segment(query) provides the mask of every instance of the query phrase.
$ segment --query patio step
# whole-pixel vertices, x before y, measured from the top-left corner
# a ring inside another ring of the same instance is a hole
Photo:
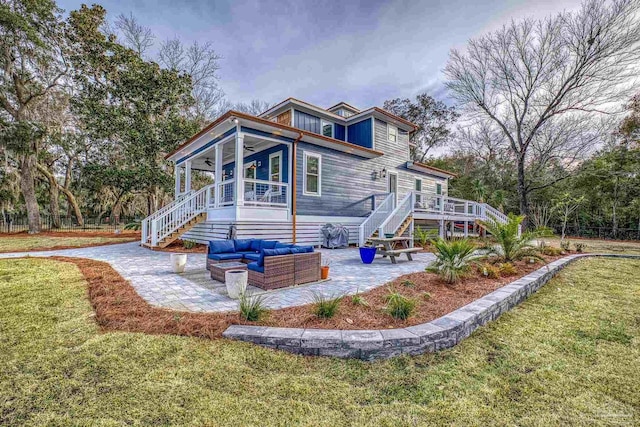
[[[165,248],[191,229],[196,225],[206,220],[207,216],[207,212],[203,212],[192,219],[187,223],[175,231],[165,238],[159,241],[157,247],[161,248]]]

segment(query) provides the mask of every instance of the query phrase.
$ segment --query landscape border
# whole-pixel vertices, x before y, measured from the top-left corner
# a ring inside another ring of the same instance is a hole
[[[566,266],[579,259],[590,257],[602,257],[640,259],[640,255],[616,254],[574,254],[554,261],[450,313],[429,322],[404,328],[373,330],[352,330],[289,328],[245,325],[231,325],[223,332],[223,337],[231,339],[249,342],[265,347],[281,350],[296,354],[312,356],[327,356],[348,359],[360,359],[368,361],[392,358],[403,354],[414,355],[433,352],[453,347],[469,336],[482,325],[494,320],[526,299],[544,285]]]

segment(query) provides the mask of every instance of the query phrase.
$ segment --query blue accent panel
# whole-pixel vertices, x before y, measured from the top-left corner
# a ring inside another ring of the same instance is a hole
[[[367,148],[373,148],[373,120],[369,118],[353,124],[348,126],[347,142],[348,142]]]
[[[212,140],[198,149],[182,158],[176,161],[176,166],[177,165],[199,153],[205,150],[214,145],[221,140],[236,132],[236,127],[233,127],[224,133],[220,136]]]
[[[345,126],[335,123],[334,124],[334,138],[342,141],[345,141]]]
[[[282,168],[281,172],[282,176],[282,182],[287,183],[289,182],[288,178],[289,168],[289,146],[285,144],[281,144],[265,150],[255,153],[245,157],[244,162],[246,164],[256,160],[256,179],[263,180],[269,180],[269,155],[281,151],[282,153]],[[223,165],[223,173],[230,177],[231,176],[231,172],[235,167],[235,162],[231,162]],[[244,154],[248,154],[246,150]]]
[[[294,127],[305,130],[315,133],[320,134],[321,132],[321,119],[318,117],[296,110],[294,110]]]

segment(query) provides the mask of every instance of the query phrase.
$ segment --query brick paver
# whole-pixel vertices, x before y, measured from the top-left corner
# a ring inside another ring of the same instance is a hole
[[[0,254],[0,258],[35,256],[39,257],[60,256],[87,258],[107,262],[124,278],[129,281],[141,297],[154,306],[198,312],[210,312],[233,311],[238,310],[238,301],[228,298],[224,284],[211,280],[205,268],[205,254],[189,254],[185,272],[181,274],[172,273],[170,262],[170,253],[153,251],[139,246],[137,242],[128,243],[86,248],[24,253],[10,253]],[[372,264],[366,265],[361,263],[357,249],[320,250],[324,261],[330,261],[330,280],[328,281],[266,292],[254,287],[249,288],[250,293],[264,295],[266,305],[272,309],[302,305],[312,302],[314,293],[326,296],[350,295],[378,287],[401,275],[421,271],[434,259],[432,254],[424,253],[414,254],[414,261],[410,262],[403,257],[394,265],[388,260],[378,256]]]

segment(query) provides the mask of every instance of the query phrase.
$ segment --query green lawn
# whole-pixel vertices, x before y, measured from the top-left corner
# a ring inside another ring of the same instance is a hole
[[[121,238],[109,237],[58,237],[46,235],[20,236],[0,235],[0,252],[23,251],[29,251],[35,249],[42,249],[58,247],[79,247],[98,244],[113,243],[119,243],[136,240],[135,237],[125,237]]]
[[[619,241],[609,240],[586,239],[566,238],[570,243],[571,250],[575,250],[575,243],[583,243],[585,246],[585,251],[595,253],[615,253],[636,254],[640,254],[640,242]],[[547,238],[539,239],[545,241],[546,243],[556,247],[560,247],[560,237],[554,237],[552,238]]]
[[[640,260],[582,259],[516,309],[476,333],[456,348],[433,355],[370,363],[295,356],[242,343],[128,333],[100,333],[94,324],[82,277],[75,265],[42,259],[0,260],[0,425],[314,425],[343,425],[408,426],[432,424],[461,425],[636,425],[640,420],[640,276]]]

